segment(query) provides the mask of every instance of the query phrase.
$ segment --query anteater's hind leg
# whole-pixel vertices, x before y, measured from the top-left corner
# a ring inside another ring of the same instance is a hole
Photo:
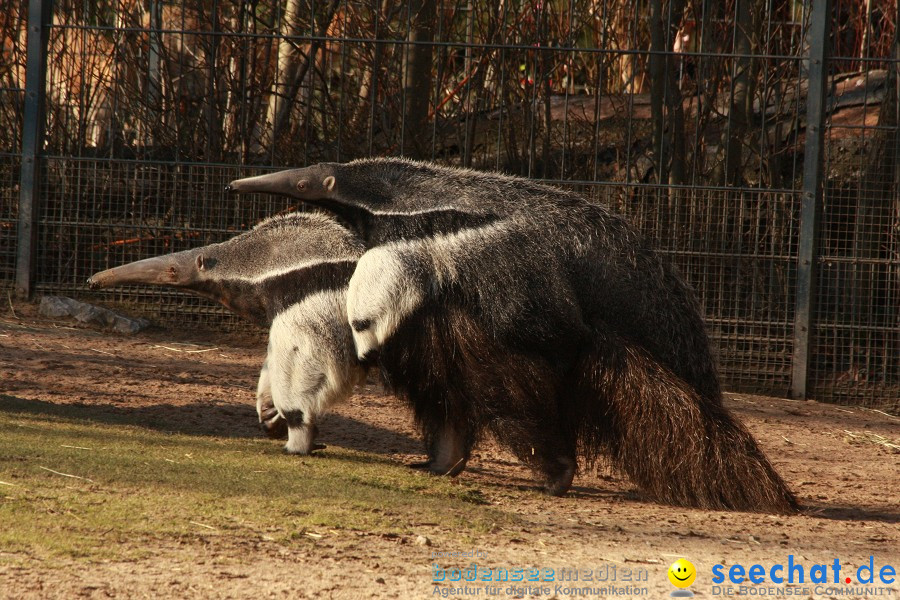
[[[266,436],[273,439],[282,439],[286,437],[288,432],[286,421],[279,413],[275,406],[272,396],[271,385],[271,380],[269,372],[269,360],[267,356],[260,373],[257,390],[257,403],[256,408],[261,429]]]
[[[446,311],[442,323],[452,324],[452,335],[446,335],[453,342],[451,358],[457,370],[448,380],[458,392],[448,394],[460,407],[452,414],[464,415],[476,434],[484,428],[492,432],[496,439],[536,472],[543,488],[547,493],[556,496],[565,494],[571,486],[577,468],[576,455],[576,437],[560,405],[558,371],[547,361],[532,353],[514,352],[487,332],[481,324],[463,311]],[[559,355],[567,350],[560,347]]]
[[[470,456],[472,444],[464,430],[448,423],[435,423],[430,427],[426,426],[426,429],[434,431],[426,431],[426,443],[428,455],[428,461],[410,464],[412,468],[427,470],[436,475],[444,475],[455,476],[464,470]]]
[[[491,428],[495,436],[503,443],[523,462],[529,465],[536,473],[545,492],[554,496],[564,495],[570,488],[577,469],[575,438],[564,429],[550,411],[546,411],[542,416],[538,413],[510,415],[494,421]]]

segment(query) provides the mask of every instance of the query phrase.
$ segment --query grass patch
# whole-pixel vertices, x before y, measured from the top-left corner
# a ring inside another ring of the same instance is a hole
[[[479,490],[470,484],[418,473],[378,455],[331,447],[320,456],[300,458],[284,455],[278,443],[262,439],[222,438],[166,433],[129,425],[95,423],[67,415],[34,413],[26,400],[0,395],[0,523],[0,548],[41,558],[70,557],[93,559],[139,558],[153,552],[151,539],[181,544],[211,536],[296,545],[334,529],[405,535],[415,533],[417,523],[438,523],[454,531],[455,536],[480,536],[497,525],[509,525],[513,517],[486,504]]]

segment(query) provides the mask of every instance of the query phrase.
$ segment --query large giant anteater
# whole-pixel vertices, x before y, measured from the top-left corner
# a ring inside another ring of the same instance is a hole
[[[347,309],[361,359],[377,355],[388,382],[409,397],[429,441],[431,471],[455,473],[462,469],[481,430],[488,429],[543,473],[549,493],[563,494],[571,484],[579,449],[588,459],[606,453],[655,499],[673,504],[751,510],[790,510],[795,499],[746,430],[722,407],[719,381],[698,302],[689,286],[624,219],[569,192],[516,177],[443,167],[400,159],[373,159],[341,164],[322,164],[231,182],[232,191],[282,193],[334,212],[358,231],[370,247],[352,277]]]

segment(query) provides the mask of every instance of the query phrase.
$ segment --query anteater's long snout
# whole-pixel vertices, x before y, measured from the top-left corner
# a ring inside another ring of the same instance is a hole
[[[300,169],[294,169],[234,180],[225,187],[226,192],[249,193],[268,193],[292,196],[297,194],[296,184],[302,176]]]
[[[131,284],[183,286],[189,281],[193,262],[193,251],[186,251],[170,255],[145,259],[109,269],[96,273],[87,280],[88,286],[92,289],[99,289]]]

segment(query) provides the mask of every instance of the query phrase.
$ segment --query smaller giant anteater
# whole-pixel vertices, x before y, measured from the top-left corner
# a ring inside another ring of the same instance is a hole
[[[94,289],[129,284],[161,285],[180,288],[218,302],[244,318],[270,328],[267,356],[260,375],[257,392],[257,410],[261,425],[270,437],[279,437],[287,429],[288,439],[285,448],[289,453],[306,454],[322,446],[314,443],[317,419],[327,408],[349,396],[356,383],[364,379],[366,370],[356,359],[346,315],[346,293],[349,280],[363,249],[358,238],[331,218],[318,213],[295,213],[263,221],[252,230],[221,243],[135,262],[97,273],[87,281]]]

